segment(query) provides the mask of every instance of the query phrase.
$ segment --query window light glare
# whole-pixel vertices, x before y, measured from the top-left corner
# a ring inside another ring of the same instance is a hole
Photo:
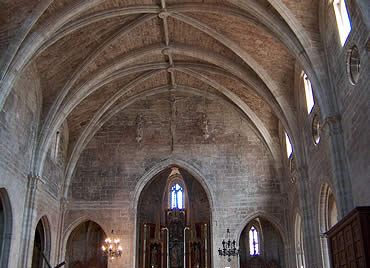
[[[306,100],[307,110],[308,114],[311,112],[314,105],[314,99],[312,89],[312,85],[307,75],[305,73],[303,77],[304,81],[304,84]]]
[[[341,45],[343,46],[345,43],[351,30],[351,26],[349,17],[346,5],[344,0],[334,0],[333,3],[337,24]]]
[[[249,232],[249,251],[251,256],[259,255],[260,253],[259,248],[259,244],[258,233],[255,227],[253,226],[252,226]]]
[[[173,209],[183,209],[184,207],[184,194],[183,189],[179,184],[175,184],[171,189],[170,193],[171,195],[171,201],[170,208]]]
[[[293,151],[291,143],[289,138],[286,132],[285,135],[286,143],[287,157],[290,158],[290,155],[291,157]]]

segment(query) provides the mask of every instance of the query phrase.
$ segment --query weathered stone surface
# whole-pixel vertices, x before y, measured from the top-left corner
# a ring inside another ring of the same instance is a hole
[[[280,234],[284,243],[286,267],[296,267],[295,222],[298,213],[303,220],[306,267],[323,267],[320,249],[319,207],[324,183],[333,191],[340,218],[355,206],[370,205],[369,135],[369,31],[368,0],[346,1],[352,30],[344,46],[340,44],[332,1],[263,0],[259,1],[213,0],[202,1],[152,0],[110,1],[90,0],[83,1],[65,0],[11,0],[0,3],[0,194],[6,193],[11,204],[12,230],[6,235],[11,243],[8,267],[31,267],[35,228],[41,219],[50,237],[47,245],[52,265],[64,260],[67,238],[82,221],[93,220],[108,234],[112,228],[122,240],[124,256],[109,267],[136,267],[136,207],[140,193],[150,179],[172,165],[180,166],[200,182],[210,199],[212,235],[213,267],[227,266],[216,251],[227,227],[237,240],[248,222],[259,216],[269,221]],[[360,78],[355,86],[349,82],[346,64],[348,50],[355,45],[359,48],[361,64]],[[311,113],[307,115],[302,73],[306,72],[313,85],[315,105]],[[321,138],[318,146],[312,142],[312,119],[317,113],[321,120]],[[293,144],[294,164],[285,156],[285,131]],[[239,266],[234,259],[232,265]]]

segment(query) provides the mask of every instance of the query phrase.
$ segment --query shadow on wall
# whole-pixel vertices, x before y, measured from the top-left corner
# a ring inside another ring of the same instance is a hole
[[[282,238],[278,230],[268,221],[268,220],[258,217],[249,222],[243,230],[239,241],[240,253],[240,268],[278,268],[285,267],[284,258],[284,246]]]
[[[103,254],[100,248],[106,236],[104,232],[100,226],[96,223],[92,221],[87,221],[82,223],[73,230],[67,242],[66,258],[67,268],[107,268],[107,258]]]

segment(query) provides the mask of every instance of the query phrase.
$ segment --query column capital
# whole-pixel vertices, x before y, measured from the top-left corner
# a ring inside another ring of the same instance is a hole
[[[65,210],[68,204],[68,200],[64,197],[63,196],[60,200],[60,206],[61,210]]]
[[[45,184],[45,182],[40,175],[33,173],[29,173],[27,177],[28,178],[28,182],[31,188],[32,187],[38,187],[36,186],[40,184],[40,183]]]
[[[322,120],[322,127],[321,127],[325,133],[329,136],[337,135],[342,134],[341,116],[342,115],[336,114],[338,115],[332,115],[327,117]]]

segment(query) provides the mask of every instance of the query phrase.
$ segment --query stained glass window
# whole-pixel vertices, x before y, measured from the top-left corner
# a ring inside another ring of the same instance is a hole
[[[176,208],[177,209],[183,209],[184,207],[184,191],[182,187],[178,184],[177,183],[171,187],[170,195],[171,197],[170,208],[172,209]]]
[[[250,255],[258,255],[260,254],[259,243],[258,233],[257,229],[253,226],[250,228],[249,235],[249,249]]]

